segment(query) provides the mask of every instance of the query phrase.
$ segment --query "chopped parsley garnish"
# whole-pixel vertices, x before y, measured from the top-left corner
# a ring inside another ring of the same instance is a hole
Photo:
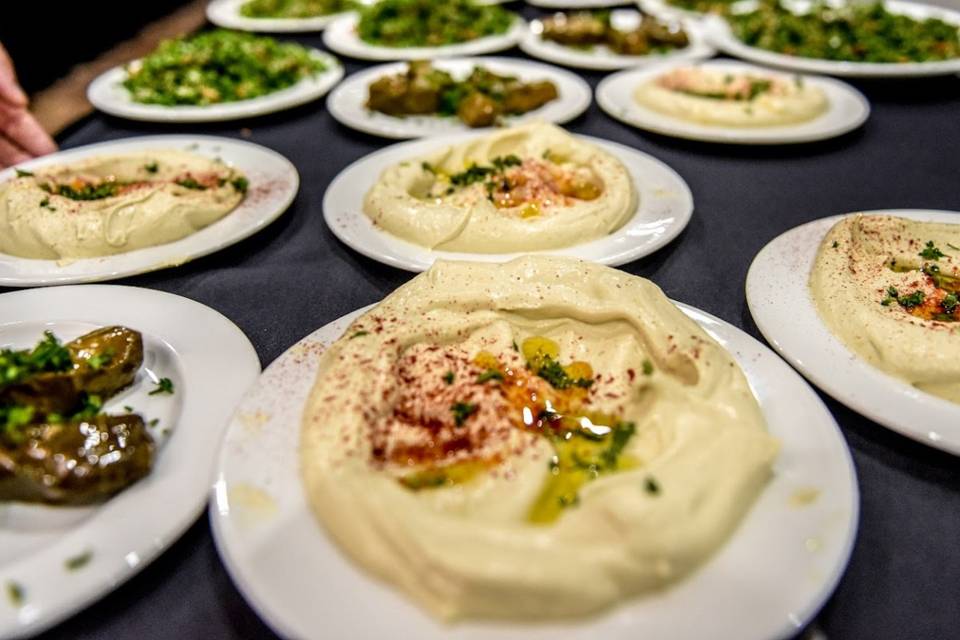
[[[935,247],[933,241],[928,241],[926,244],[924,249],[918,255],[924,259],[936,261],[943,257],[948,257],[946,253],[945,255],[939,248]]]
[[[149,427],[156,427],[159,423],[159,419],[157,418],[153,418],[155,419],[152,419],[147,423]]]
[[[896,299],[900,305],[905,308],[911,308],[923,304],[925,297],[923,290],[918,290],[907,296],[902,296]]]
[[[134,408],[133,407],[128,405],[124,405],[123,409],[128,413],[132,413],[134,412]]]
[[[82,397],[82,401],[81,408],[72,416],[70,416],[70,420],[82,420],[92,418],[99,414],[103,406],[103,401],[100,395],[84,393]]]
[[[19,177],[31,177],[35,175],[34,173],[30,171],[17,168],[16,170],[15,168],[16,176]]]
[[[455,378],[455,375],[453,371],[448,371],[443,377],[444,382],[448,385],[452,384]]]
[[[540,354],[535,361],[527,364],[535,374],[545,380],[556,389],[566,389],[573,386],[577,386],[583,388],[588,388],[593,384],[593,380],[589,378],[572,378],[558,362],[546,354]]]
[[[455,425],[458,427],[462,427],[467,419],[478,410],[478,406],[472,403],[456,402],[450,407],[454,417]]]
[[[91,560],[93,556],[93,551],[88,550],[78,555],[68,558],[64,563],[65,568],[69,571],[76,571],[86,566]]]
[[[159,166],[157,162],[153,161],[143,166],[143,169],[149,173],[153,174],[158,172]]]
[[[104,351],[93,355],[87,359],[87,363],[90,368],[94,370],[99,370],[111,362],[113,358],[113,354],[112,350],[108,349]]]
[[[424,171],[435,174],[436,172],[433,166],[430,164],[426,162],[422,162],[421,167]]]
[[[953,293],[948,293],[943,299],[941,303],[945,311],[949,314],[953,314],[957,308],[959,303],[957,294]]]
[[[476,382],[480,384],[484,383],[490,380],[503,381],[504,377],[502,373],[498,370],[490,368],[478,375]]]
[[[834,240],[832,244],[832,248],[838,248],[839,244],[838,241]]]
[[[153,395],[166,393],[167,394],[174,394],[174,383],[168,378],[165,377],[160,379],[156,382],[157,386],[154,390],[150,391],[148,395]]]
[[[369,331],[357,331],[349,337],[350,340],[368,335],[369,335]]]
[[[193,190],[206,190],[207,188],[192,177],[188,176],[189,177],[182,178],[175,181],[176,184],[185,188]]]
[[[7,405],[7,406],[0,405],[0,428],[5,437],[14,442],[18,442],[22,439],[21,428],[30,424],[33,420],[35,413],[35,409],[30,406]]]
[[[600,456],[603,465],[608,469],[615,469],[619,458],[623,450],[630,439],[634,435],[636,430],[634,423],[621,421],[614,425],[610,436],[611,440],[608,448],[603,451]]]
[[[6,349],[0,351],[0,387],[20,381],[30,375],[43,372],[63,372],[69,370],[73,365],[70,353],[51,332],[46,331],[42,340],[31,350],[17,351]]]
[[[246,193],[248,189],[249,185],[249,181],[246,177],[242,176],[238,176],[231,181],[231,184],[236,191],[240,193]]]
[[[646,476],[644,483],[644,488],[648,494],[653,495],[659,495],[661,489],[659,484],[656,479],[651,476]]]
[[[648,359],[644,359],[642,365],[642,371],[644,375],[648,376],[652,375],[654,371],[654,367],[652,362]]]
[[[49,197],[45,197],[40,201],[39,206],[42,208],[46,208],[52,211],[56,211],[56,208],[51,205],[50,202]]]
[[[481,182],[486,182],[486,186],[489,192],[495,187],[494,181],[487,181],[487,178],[501,174],[508,168],[522,164],[522,160],[514,154],[504,156],[497,156],[491,160],[491,166],[485,166],[474,164],[464,171],[450,176],[450,180],[453,185],[460,187],[464,187]]]
[[[22,586],[18,582],[12,581],[7,581],[6,586],[7,597],[13,606],[18,607],[22,606],[25,599],[25,592]]]
[[[105,181],[98,184],[88,183],[83,183],[76,187],[66,184],[45,184],[40,187],[49,193],[61,196],[78,201],[87,201],[104,199],[116,196],[125,185],[125,183],[114,181]]]

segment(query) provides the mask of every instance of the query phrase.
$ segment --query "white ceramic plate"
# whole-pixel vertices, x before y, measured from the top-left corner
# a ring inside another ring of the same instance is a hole
[[[597,87],[596,98],[600,107],[611,116],[632,126],[664,135],[695,140],[736,144],[783,144],[807,142],[835,137],[861,126],[870,114],[869,103],[863,95],[852,87],[839,81],[821,77],[803,76],[803,82],[821,89],[826,95],[829,105],[827,111],[810,121],[780,126],[746,127],[731,127],[701,124],[657,112],[636,102],[634,93],[639,86],[674,68],[688,65],[688,63],[673,63],[660,66],[622,71],[607,77]],[[738,72],[747,71],[762,74],[771,74],[771,70],[733,61],[710,61],[697,63],[700,67]],[[789,76],[790,82],[797,76]]]
[[[114,116],[140,121],[163,122],[202,122],[225,121],[252,117],[292,108],[316,100],[328,92],[343,76],[343,68],[336,58],[319,50],[311,50],[312,55],[326,65],[326,70],[314,76],[305,78],[293,86],[262,96],[246,100],[203,106],[171,106],[138,103],[133,100],[130,93],[122,84],[128,75],[121,65],[103,73],[88,86],[87,99],[99,110]]]
[[[520,17],[516,17],[513,25],[503,34],[483,37],[463,43],[431,47],[389,47],[369,44],[360,39],[357,33],[357,24],[360,17],[355,13],[349,13],[332,22],[324,32],[323,39],[325,46],[342,55],[358,59],[387,61],[396,60],[431,59],[477,55],[505,50],[514,46],[526,30],[526,24]]]
[[[688,10],[675,6],[664,0],[637,0],[637,4],[643,12],[665,19],[677,19],[700,20],[705,18],[706,14],[699,12]]]
[[[520,43],[520,48],[530,56],[565,66],[597,70],[611,70],[635,67],[671,61],[690,61],[708,58],[715,54],[715,50],[706,39],[704,31],[696,22],[682,21],[682,25],[689,38],[689,45],[684,48],[642,56],[622,55],[615,53],[605,46],[598,46],[587,49],[581,49],[565,46],[542,38],[543,23],[539,20],[534,20],[530,24]],[[614,10],[611,15],[611,20],[627,29],[636,24],[640,17],[639,11],[630,9]]]
[[[787,231],[767,244],[754,259],[746,279],[746,295],[751,314],[758,327],[770,344],[809,380],[840,402],[872,420],[897,432],[933,447],[960,455],[960,405],[928,394],[870,365],[843,344],[822,321],[815,307],[809,290],[808,281],[820,242],[830,228],[844,216],[840,215],[816,220]],[[924,221],[956,223],[960,220],[959,212],[920,210],[885,210],[864,212],[870,214],[886,214]]]
[[[130,578],[167,548],[194,522],[207,503],[217,447],[234,406],[261,371],[255,351],[243,333],[225,317],[207,307],[180,296],[141,288],[101,285],[36,289],[0,295],[0,347],[31,348],[47,329],[67,341],[99,327],[120,324],[143,333],[145,361],[132,386],[108,401],[106,411],[116,413],[129,404],[147,420],[160,419],[151,430],[159,445],[152,474],[101,505],[90,507],[51,507],[10,503],[0,505],[0,585],[19,585],[24,595],[21,607],[4,597],[0,603],[0,638],[21,637],[40,632],[100,598]],[[169,377],[174,383],[174,395],[150,395],[156,377]],[[83,567],[69,571],[64,562],[89,554],[89,560]]]
[[[254,18],[241,15],[240,8],[250,0],[214,0],[207,5],[206,12],[207,18],[214,24],[223,28],[266,33],[288,33],[321,31],[333,20],[344,14],[340,13],[304,18]]]
[[[434,251],[399,238],[380,229],[363,212],[363,199],[386,167],[483,134],[472,133],[420,140],[396,144],[361,159],[344,169],[333,181],[324,195],[323,210],[326,224],[341,241],[360,253],[385,264],[410,271],[424,271],[437,259],[504,262],[523,254],[493,254]],[[588,136],[576,137],[597,145],[622,161],[633,178],[638,195],[638,210],[625,225],[610,235],[574,246],[533,253],[571,256],[603,264],[621,265],[649,254],[664,246],[679,234],[688,223],[693,211],[692,194],[683,179],[667,165],[649,155],[623,145]]]
[[[575,9],[599,9],[617,6],[625,4],[624,0],[528,0],[528,4],[545,9],[556,9],[560,10]]]
[[[666,591],[641,597],[597,618],[554,624],[465,623],[452,626],[440,625],[396,591],[372,578],[344,557],[313,516],[301,488],[298,450],[302,409],[315,378],[319,355],[364,309],[332,323],[304,339],[273,363],[238,408],[224,441],[214,499],[209,509],[218,550],[240,591],[272,628],[287,638],[385,638],[397,635],[420,639],[572,639],[697,638],[755,640],[792,636],[814,616],[833,590],[849,558],[858,519],[858,490],[849,452],[832,417],[806,383],[769,349],[734,327],[691,307],[680,307],[733,354],[748,377],[773,434],[783,443],[773,478],[729,542],[694,575]],[[799,492],[818,491],[820,496],[806,507],[791,506]]]
[[[250,184],[247,195],[237,208],[215,223],[178,241],[110,256],[69,261],[27,259],[0,253],[0,286],[31,286],[103,281],[176,266],[234,244],[257,232],[280,216],[292,202],[299,188],[299,176],[295,167],[284,157],[269,149],[249,142],[209,136],[177,135],[142,137],[93,144],[61,152],[20,164],[19,168],[33,170],[49,165],[76,161],[91,156],[162,149],[186,150],[213,158],[218,157],[242,171],[249,178]],[[0,183],[15,176],[14,168],[0,172]]]
[[[427,116],[397,117],[369,110],[365,107],[371,82],[385,75],[395,75],[406,70],[408,64],[401,62],[377,66],[352,75],[332,92],[327,100],[327,108],[337,120],[349,127],[370,134],[399,139],[433,136],[475,131],[455,117]],[[519,116],[504,117],[505,124],[512,125],[534,120],[538,120],[561,124],[574,119],[588,108],[592,99],[592,93],[588,84],[579,77],[567,71],[552,66],[516,58],[459,58],[436,60],[433,67],[449,72],[457,79],[465,78],[478,66],[499,74],[516,76],[523,82],[550,80],[557,86],[559,98],[535,110]]]
[[[946,75],[960,72],[960,58],[945,61],[898,63],[874,63],[834,61],[781,54],[746,45],[734,36],[728,24],[721,18],[711,16],[705,20],[709,40],[717,47],[727,54],[759,64],[802,72],[849,77],[901,77]],[[915,19],[938,18],[960,27],[960,12],[940,7],[896,0],[885,0],[884,5],[890,12],[909,16]]]

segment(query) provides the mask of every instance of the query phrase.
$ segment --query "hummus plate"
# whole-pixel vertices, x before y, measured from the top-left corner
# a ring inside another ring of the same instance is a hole
[[[100,75],[87,88],[87,98],[97,109],[111,115],[133,120],[155,122],[209,122],[233,120],[252,117],[292,108],[318,99],[327,93],[343,77],[344,69],[336,58],[319,50],[312,50],[313,56],[325,64],[326,70],[314,76],[305,78],[293,86],[265,95],[251,99],[200,106],[185,105],[173,106],[140,103],[133,100],[129,91],[122,85],[127,75],[123,66],[114,67]]]
[[[150,427],[157,445],[156,461],[149,475],[107,501],[88,507],[57,507],[20,503],[0,503],[0,580],[9,594],[13,584],[21,595],[19,605],[5,597],[0,605],[0,638],[34,636],[103,596],[140,571],[175,541],[194,522],[207,502],[215,453],[231,411],[260,371],[258,358],[250,342],[234,324],[214,310],[184,297],[142,288],[98,285],[27,290],[0,295],[0,347],[31,347],[46,329],[67,341],[98,327],[123,324],[143,333],[144,364],[131,385],[107,401],[104,409],[115,414],[126,404],[157,424]],[[149,395],[158,377],[168,377],[173,383],[173,395]]]
[[[563,66],[597,70],[612,70],[629,68],[671,61],[694,61],[712,57],[716,52],[713,46],[707,41],[705,33],[700,25],[691,21],[681,21],[682,27],[689,39],[689,46],[670,50],[664,53],[656,53],[643,56],[618,54],[604,46],[581,48],[566,46],[542,38],[543,23],[539,20],[534,20],[529,25],[519,45],[522,50],[532,57]],[[640,15],[636,10],[617,9],[610,16],[616,25],[618,20],[624,24],[623,28],[629,28],[638,22]]]
[[[420,157],[432,151],[476,138],[482,134],[473,133],[434,138],[397,144],[370,155],[349,166],[334,179],[324,197],[323,208],[326,224],[341,241],[362,254],[388,265],[411,271],[423,271],[437,259],[503,262],[516,257],[519,253],[465,253],[433,250],[402,239],[381,229],[364,212],[364,197],[384,170],[406,160]],[[688,223],[693,211],[693,197],[683,179],[665,164],[646,154],[623,145],[587,136],[575,136],[578,140],[595,145],[622,162],[632,180],[639,204],[635,213],[613,233],[588,242],[563,248],[544,251],[553,255],[565,255],[609,265],[620,265],[649,254],[664,246],[679,234]]]
[[[133,138],[84,146],[30,161],[0,172],[0,183],[13,178],[17,171],[30,171],[53,165],[60,166],[90,158],[109,156],[113,154],[133,154],[155,150],[178,150],[221,160],[237,169],[249,179],[247,195],[232,211],[214,223],[176,241],[108,256],[70,260],[28,259],[0,253],[0,286],[32,286],[100,281],[114,279],[179,265],[229,246],[257,232],[282,214],[294,199],[299,188],[299,177],[294,165],[275,152],[252,143],[224,138],[180,135]]]
[[[371,83],[381,77],[401,73],[407,68],[407,63],[400,62],[381,65],[353,74],[336,88],[327,99],[328,111],[342,124],[363,132],[390,138],[403,139],[453,134],[476,130],[467,126],[455,116],[422,115],[398,117],[370,110],[366,107]],[[548,65],[516,58],[482,57],[476,58],[439,59],[431,65],[460,79],[467,77],[476,66],[497,74],[513,76],[523,82],[551,81],[557,88],[559,97],[537,109],[518,116],[507,116],[504,123],[510,125],[535,120],[561,124],[574,119],[588,108],[592,100],[591,89],[585,81],[570,72]]]
[[[342,55],[357,59],[382,61],[427,59],[434,60],[438,58],[480,55],[505,50],[514,46],[526,30],[526,24],[522,18],[516,17],[513,24],[504,34],[481,37],[467,42],[433,47],[393,47],[374,45],[365,42],[357,35],[357,25],[360,17],[355,13],[348,13],[331,23],[324,31],[323,42],[330,49]]]
[[[224,442],[210,514],[218,549],[240,591],[274,630],[286,637],[383,637],[401,628],[408,637],[480,639],[673,637],[678,638],[787,638],[810,621],[832,592],[849,557],[858,519],[858,492],[850,455],[833,419],[811,389],[782,360],[747,334],[701,311],[681,305],[681,309],[732,354],[744,372],[757,398],[771,433],[783,445],[770,482],[729,541],[695,573],[672,588],[632,600],[607,613],[576,621],[540,624],[462,623],[448,627],[435,621],[405,597],[356,568],[325,533],[308,506],[299,469],[301,416],[316,375],[319,355],[367,308],[343,317],[300,341],[267,369],[260,382],[239,407]],[[818,497],[799,507],[798,495]]]
[[[716,16],[708,16],[704,20],[708,38],[711,43],[726,54],[761,65],[801,72],[846,77],[858,77],[891,78],[947,75],[960,72],[960,58],[938,61],[923,62],[881,63],[838,61],[787,55],[747,45],[735,36],[726,21]],[[885,0],[882,5],[891,13],[902,14],[917,20],[937,18],[960,27],[960,12],[942,7],[898,0]],[[797,5],[804,6],[802,0]]]
[[[706,124],[670,115],[650,108],[639,103],[635,95],[638,88],[660,76],[680,67],[695,67],[711,71],[782,76],[792,82],[797,77],[734,61],[707,61],[691,65],[680,62],[639,69],[625,70],[607,77],[597,86],[596,99],[600,107],[611,116],[625,123],[644,130],[679,138],[731,144],[786,144],[808,142],[835,137],[860,127],[871,113],[869,103],[861,93],[845,83],[823,77],[801,76],[806,86],[821,90],[827,101],[826,110],[809,120],[787,124],[763,126],[737,126]]]
[[[830,229],[845,216],[832,216],[807,223],[784,233],[767,244],[754,259],[746,279],[746,296],[751,313],[759,329],[776,350],[814,384],[843,404],[872,420],[901,434],[933,447],[960,455],[960,405],[928,394],[870,364],[845,345],[827,326],[816,309],[808,281],[821,241]],[[928,222],[957,223],[957,212],[921,210],[885,210],[862,212],[866,215],[887,215]]]

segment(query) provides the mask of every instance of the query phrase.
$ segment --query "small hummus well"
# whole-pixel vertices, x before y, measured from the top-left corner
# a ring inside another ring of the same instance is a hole
[[[548,620],[591,614],[649,590],[664,587],[688,574],[722,545],[763,490],[778,450],[743,374],[729,354],[647,280],[594,264],[557,257],[530,256],[499,265],[439,261],[360,318],[321,357],[318,376],[304,411],[301,438],[301,473],[310,505],[331,536],[357,564],[399,588],[440,619],[485,618]]]
[[[535,123],[503,130],[388,167],[365,197],[364,212],[382,229],[411,242],[434,249],[475,253],[500,253],[552,249],[578,244],[610,234],[630,219],[637,210],[637,195],[628,171],[617,158],[551,124]]]
[[[35,172],[18,171],[18,176],[0,185],[0,252],[25,258],[48,259],[77,259],[111,255],[178,240],[207,226],[225,216],[242,201],[249,182],[241,173],[222,162],[184,151],[158,150],[90,158],[64,165],[43,167]]]
[[[826,235],[820,246],[810,278],[811,293],[819,313],[829,328],[850,348],[872,365],[913,385],[923,391],[960,404],[960,234],[960,224],[920,222],[897,217],[856,214],[842,219]]]
[[[812,120],[826,111],[828,102],[822,90],[807,83],[799,76],[792,78],[778,74],[744,73],[697,67],[681,67],[668,72],[640,85],[633,95],[638,104],[669,116],[701,124],[732,127],[756,127],[786,125]]]

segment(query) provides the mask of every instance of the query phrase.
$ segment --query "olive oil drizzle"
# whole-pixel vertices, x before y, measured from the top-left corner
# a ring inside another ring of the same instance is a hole
[[[635,424],[601,412],[583,411],[580,407],[594,381],[592,369],[588,363],[578,361],[562,366],[559,361],[559,345],[547,338],[536,336],[524,340],[520,349],[527,363],[525,371],[513,371],[488,352],[479,352],[473,363],[485,370],[474,380],[477,384],[498,385],[511,405],[517,409],[515,427],[538,434],[549,441],[554,451],[548,463],[547,476],[540,493],[529,509],[526,519],[533,524],[548,524],[557,520],[566,508],[578,504],[580,488],[601,476],[636,467],[639,462],[623,452],[635,432]],[[435,468],[423,469],[398,477],[400,484],[414,491],[454,486],[471,480],[499,460],[469,460]],[[534,376],[544,379],[555,392],[552,399],[541,397],[524,382]],[[464,416],[456,425],[461,428],[468,416]]]

